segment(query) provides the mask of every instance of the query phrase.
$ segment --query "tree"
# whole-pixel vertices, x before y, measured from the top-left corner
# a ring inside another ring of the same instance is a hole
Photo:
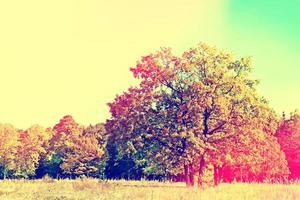
[[[144,57],[137,63],[136,67],[131,69],[135,77],[141,80],[140,85],[125,92],[108,105],[112,116],[108,123],[107,129],[120,144],[119,148],[124,152],[137,153],[142,152],[149,162],[161,163],[169,174],[179,174],[184,172],[187,185],[194,185],[194,174],[198,172],[198,184],[202,185],[202,178],[208,157],[213,152],[220,153],[225,150],[218,146],[219,141],[226,142],[236,135],[243,133],[250,127],[257,130],[271,130],[274,124],[273,112],[268,106],[267,101],[256,93],[256,87],[258,81],[252,79],[250,75],[251,69],[249,58],[234,59],[232,55],[200,43],[199,45],[184,52],[181,57],[174,56],[169,49],[164,48],[156,53]]]
[[[15,170],[16,166],[15,162],[15,158],[17,150],[18,142],[18,132],[12,125],[8,124],[0,124],[0,178],[6,178],[11,174],[8,172]]]
[[[276,137],[258,130],[251,130],[250,128],[245,132],[237,135],[232,139],[236,141],[226,142],[228,143],[221,142],[218,144],[219,148],[224,148],[223,152],[216,155],[212,152],[210,161],[214,166],[214,179],[216,185],[221,181],[226,182],[230,182],[234,180],[245,182],[259,182],[270,181],[274,182],[285,181],[289,174],[290,174],[285,156],[281,149]],[[234,145],[230,145],[228,148],[228,144],[236,144]]]
[[[17,166],[15,172],[15,176],[17,177],[21,177],[26,178],[35,176],[35,173],[39,163],[41,159],[46,153],[46,145],[48,141],[51,137],[51,132],[47,131],[42,127],[38,125],[34,125],[28,129],[24,131],[23,130],[19,130],[19,144],[17,147],[17,153],[16,160],[15,162]]]
[[[41,176],[47,174],[53,177],[66,177],[70,175],[63,172],[65,171],[61,167],[63,163],[64,157],[66,157],[70,147],[75,139],[80,135],[83,129],[73,118],[71,115],[66,115],[52,128],[53,134],[49,141],[49,145],[47,151],[47,156],[44,157],[42,164],[39,170]]]
[[[296,112],[291,115],[289,119],[283,119],[276,133],[276,135],[281,146],[281,147],[285,154],[287,159],[289,168],[291,172],[290,177],[292,179],[299,179],[300,177],[300,169],[299,171],[300,165],[300,115]]]
[[[90,125],[83,130],[82,132],[82,136],[85,137],[95,137],[98,142],[99,146],[104,147],[106,145],[107,141],[108,135],[106,131],[105,126],[103,123],[99,123],[95,125]]]
[[[53,129],[58,133],[62,133],[71,134],[78,131],[79,127],[79,124],[75,121],[71,115],[66,115],[61,119],[60,119],[59,123],[54,126]]]
[[[130,179],[139,180],[143,178],[152,180],[153,179],[157,179],[161,180],[166,178],[167,175],[160,165],[156,163],[151,162],[147,157],[144,150],[139,150],[134,152],[127,151],[119,147],[123,146],[122,141],[116,140],[111,134],[108,140],[107,145],[106,149],[107,149],[108,156],[105,172],[107,178],[112,179]]]
[[[84,175],[89,176],[96,176],[100,166],[100,162],[104,154],[103,147],[99,147],[96,137],[92,136],[82,136],[82,135],[73,139],[67,144],[66,148],[66,152],[63,154],[61,168],[65,174],[76,176]]]
[[[98,124],[94,126],[90,125],[81,132],[79,136],[71,138],[73,139],[67,145],[66,149],[68,153],[63,156],[63,162],[61,166],[62,170],[68,174],[72,174],[76,176],[84,175],[89,176],[93,176],[104,177],[103,173],[105,165],[105,157],[106,133],[103,124]]]
[[[45,154],[41,154],[41,156],[38,167],[36,170],[36,178],[41,178],[47,175],[51,177],[56,178],[62,174],[62,170],[60,169],[60,165],[62,161],[60,155],[57,154],[54,150],[54,145],[55,143],[53,139],[54,137],[55,132],[54,132],[53,128],[49,127],[46,130],[47,134],[48,132],[50,136],[50,139],[44,143],[44,148],[46,152]]]
[[[70,177],[77,177],[83,175],[91,176],[95,176],[99,175],[100,171],[103,171],[103,165],[105,142],[105,133],[102,125],[90,126],[86,129],[82,126],[75,122],[72,116],[66,115],[60,120],[61,121],[52,128],[54,133],[49,143],[48,154],[44,159],[42,163],[43,163],[44,173],[50,173],[51,176]]]

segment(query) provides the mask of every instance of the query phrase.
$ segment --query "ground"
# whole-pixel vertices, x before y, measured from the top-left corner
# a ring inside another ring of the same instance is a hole
[[[213,187],[204,189],[194,188],[186,188],[183,183],[164,183],[148,181],[106,181],[93,179],[61,180],[44,179],[40,180],[4,180],[0,181],[0,199],[3,200],[9,199],[28,200],[43,199],[52,200],[95,200],[151,200],[210,200],[240,200],[238,199],[253,200],[261,199],[270,200],[293,200],[300,199],[300,185],[298,184],[283,185],[277,184],[247,184],[243,183],[225,184],[221,184],[217,187]]]

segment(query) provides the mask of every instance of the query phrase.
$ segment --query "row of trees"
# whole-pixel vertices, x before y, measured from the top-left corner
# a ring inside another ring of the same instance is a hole
[[[46,175],[56,178],[74,178],[82,175],[103,178],[112,178],[139,179],[143,178],[160,180],[164,179],[185,180],[184,175],[179,166],[170,168],[165,164],[161,162],[154,162],[146,157],[143,149],[139,150],[139,154],[136,152],[131,154],[132,146],[127,149],[123,146],[124,142],[116,140],[113,134],[107,134],[104,124],[91,125],[87,127],[79,126],[71,116],[64,116],[54,128],[49,128],[45,129],[40,126],[35,125],[26,130],[16,130],[11,124],[0,124],[0,178],[40,178]],[[300,162],[299,155],[300,115],[295,113],[288,119],[283,118],[276,132],[276,137],[267,136],[261,132],[250,137],[246,138],[240,138],[234,147],[227,146],[228,152],[222,152],[222,155],[210,155],[216,158],[223,158],[220,160],[208,160],[208,168],[212,166],[214,171],[214,181],[217,183],[221,181],[230,182],[234,180],[241,181],[262,181],[267,178],[276,177],[289,174],[286,168],[285,156],[287,159],[289,168],[291,172],[290,178],[296,179],[300,177],[299,172]],[[219,143],[219,145],[228,145],[225,143]],[[285,155],[283,155],[281,149],[283,149]],[[277,137],[281,147],[278,145]],[[177,169],[178,173],[174,173]],[[123,152],[126,149],[127,153]]]
[[[82,175],[93,176],[103,176],[104,165],[105,161],[105,144],[106,140],[105,136],[104,125],[100,124],[93,126],[84,127],[77,124],[72,117],[68,115],[62,118],[59,123],[52,128],[45,129],[39,125],[35,125],[26,130],[18,130],[9,124],[0,124],[0,178],[39,178],[47,174],[55,178],[74,177]]]
[[[296,172],[300,162],[293,162],[300,149],[299,138],[300,130],[299,117],[296,113],[289,119],[280,121],[265,99],[257,93],[256,88],[258,81],[251,78],[251,63],[249,58],[235,59],[232,55],[203,44],[201,44],[183,53],[180,57],[173,55],[170,49],[164,48],[154,54],[143,57],[131,71],[135,78],[141,79],[139,86],[130,88],[125,92],[114,99],[109,105],[111,117],[105,124],[85,127],[78,125],[71,116],[66,116],[52,128],[44,129],[37,125],[25,130],[16,130],[12,125],[0,124],[0,173],[1,178],[12,177],[39,178],[47,174],[53,177],[76,177],[81,175],[106,178],[142,179],[140,178],[183,180],[190,186],[194,185],[196,177],[199,185],[203,185],[210,177],[206,176],[211,172],[215,185],[222,181],[258,181],[283,179],[289,176],[291,171],[294,178],[300,176]]]

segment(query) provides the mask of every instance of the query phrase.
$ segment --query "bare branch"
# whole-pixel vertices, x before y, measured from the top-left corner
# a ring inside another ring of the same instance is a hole
[[[222,122],[216,127],[207,133],[209,135],[211,135],[223,128],[223,126],[228,122],[224,121]]]

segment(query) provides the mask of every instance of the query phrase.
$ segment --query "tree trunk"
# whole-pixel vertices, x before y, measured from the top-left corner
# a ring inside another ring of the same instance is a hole
[[[193,186],[194,186],[194,169],[193,164],[189,164],[189,175],[190,185]]]
[[[184,167],[185,180],[187,188],[188,187],[192,186],[191,185],[190,175],[188,174],[190,174],[189,171],[189,165],[185,164]]]
[[[3,173],[3,179],[5,180],[7,178],[8,174],[8,170],[5,166],[4,168]]]
[[[206,162],[205,164],[205,159],[203,154],[200,159],[199,171],[198,180],[198,185],[199,187],[203,187],[203,178]]]
[[[220,182],[220,168],[216,165],[214,165],[214,185],[217,186]]]

